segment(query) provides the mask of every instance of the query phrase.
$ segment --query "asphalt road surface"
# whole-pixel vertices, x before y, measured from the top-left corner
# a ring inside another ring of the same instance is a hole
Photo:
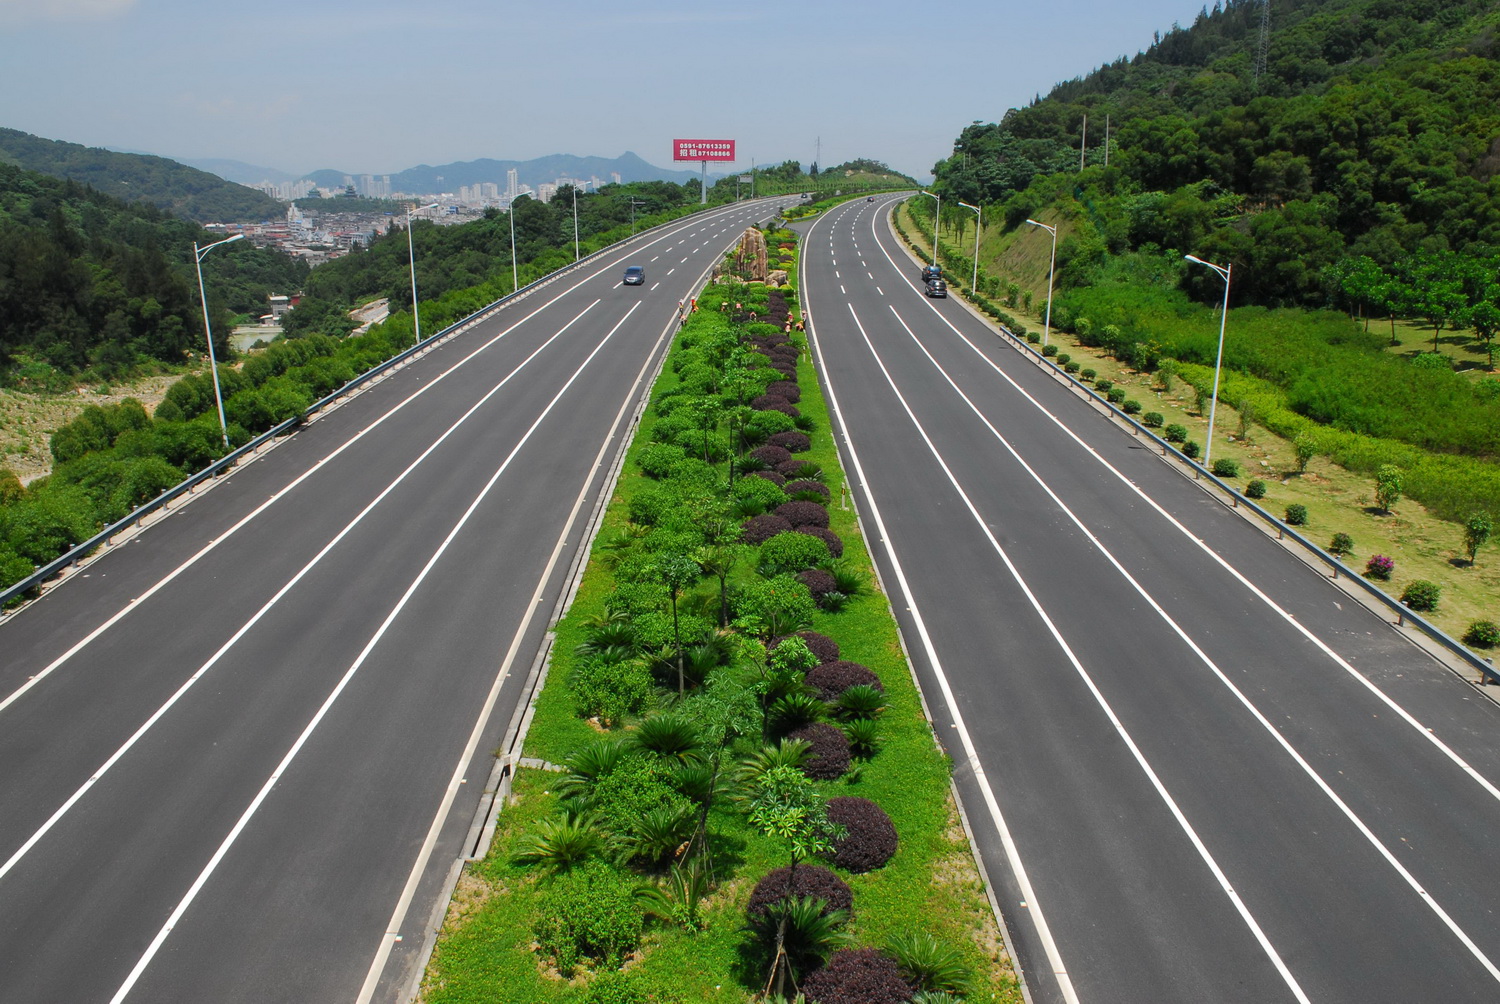
[[[10,1003],[310,1001],[395,1000],[415,972],[425,929],[478,805],[486,778],[614,460],[676,323],[677,305],[746,226],[772,214],[765,199],[680,220],[568,273],[426,353],[105,555],[0,625],[0,1002]],[[624,265],[644,265],[646,285],[621,287]]]
[[[846,203],[807,228],[802,297],[811,314],[815,355],[837,416],[851,486],[958,783],[1021,966],[1036,1002],[1477,1002],[1500,1000],[1500,877],[1486,853],[1500,834],[1500,708],[1174,468],[953,301],[924,297],[914,263],[884,224],[892,201]]]

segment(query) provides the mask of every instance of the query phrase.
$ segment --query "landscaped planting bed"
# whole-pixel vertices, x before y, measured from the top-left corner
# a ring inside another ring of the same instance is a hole
[[[730,280],[707,287],[675,342],[641,423],[577,597],[560,625],[524,752],[561,770],[519,769],[488,857],[464,874],[424,984],[425,1001],[676,1002],[770,1000],[806,989],[812,1001],[1021,1000],[951,797],[948,763],[933,738],[852,511],[848,508],[824,402],[794,326],[799,314],[795,291]],[[795,235],[772,230],[766,244],[783,264],[794,255]]]

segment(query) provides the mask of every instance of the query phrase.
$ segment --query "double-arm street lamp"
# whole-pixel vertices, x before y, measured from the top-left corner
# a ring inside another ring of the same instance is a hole
[[[934,220],[934,233],[932,253],[932,263],[935,268],[938,263],[938,233],[940,222],[941,196],[939,195],[922,190],[921,194],[935,199],[937,204],[935,209]]]
[[[1225,286],[1219,338],[1217,351],[1207,437],[1207,441],[1204,454],[1204,467],[1210,466],[1213,441],[1213,434],[1223,352],[1232,265],[1220,266],[1189,254],[1184,256],[1187,261],[1206,266],[1218,274],[1225,281]]]
[[[958,205],[976,212],[978,216],[976,227],[976,233],[973,256],[973,274],[971,280],[971,293],[977,294],[977,268],[980,234],[982,227],[982,209],[977,206],[968,204],[960,201]]]
[[[213,248],[242,239],[244,234],[235,235],[200,248],[194,241],[195,266],[197,274],[211,369],[223,444],[227,450],[229,445],[225,415],[213,344],[201,266],[202,260]]]
[[[1052,240],[1049,261],[1049,272],[1046,315],[1044,326],[1043,346],[1047,346],[1050,335],[1050,317],[1053,295],[1057,231],[1056,227],[1029,218],[1025,221],[1031,225],[1050,231]]]
[[[412,218],[413,212],[419,212],[435,208],[438,204],[434,203],[425,206],[414,208],[409,206],[406,211],[406,227],[408,238],[409,260],[412,294],[412,300],[415,340],[415,344],[419,344],[421,340],[415,267],[414,248],[412,234]]]

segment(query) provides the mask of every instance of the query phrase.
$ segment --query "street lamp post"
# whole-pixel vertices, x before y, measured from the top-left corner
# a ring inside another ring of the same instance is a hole
[[[508,217],[510,232],[510,240],[512,256],[513,280],[512,293],[519,289],[518,278],[518,269],[515,239],[514,214],[514,202],[512,201],[507,213]]]
[[[406,211],[406,227],[408,238],[410,271],[413,302],[413,313],[415,341],[418,345],[421,341],[415,265],[414,248],[412,234],[412,213],[435,208],[438,204],[434,203],[415,208],[409,206]]]
[[[1226,266],[1220,266],[1189,254],[1184,256],[1185,260],[1208,267],[1218,274],[1225,281],[1225,286],[1219,338],[1217,351],[1207,439],[1204,455],[1204,467],[1210,466],[1213,441],[1213,434],[1222,360],[1232,268],[1232,263]]]
[[[978,216],[976,224],[976,234],[974,247],[973,274],[971,281],[971,292],[977,293],[977,268],[980,233],[982,229],[982,209],[977,206],[964,203],[960,201],[958,205],[976,212]]]
[[[1041,223],[1033,219],[1028,218],[1026,222],[1031,225],[1048,230],[1051,234],[1051,251],[1049,259],[1049,273],[1047,303],[1044,325],[1043,347],[1048,344],[1050,335],[1050,317],[1053,295],[1053,291],[1057,234],[1056,227]]]
[[[934,198],[937,204],[935,209],[934,222],[934,234],[932,254],[932,263],[935,268],[938,263],[938,233],[940,222],[941,196],[922,190],[921,194]]]
[[[200,292],[200,302],[202,306],[212,376],[223,444],[228,450],[229,442],[222,396],[213,344],[201,263],[206,254],[216,247],[242,239],[244,234],[238,234],[201,248],[194,242],[195,265]]]
[[[645,201],[639,202],[631,195],[630,200],[632,212],[632,236],[635,236],[636,216],[635,217],[637,204],[645,205]]]
[[[573,218],[575,234],[575,263],[581,258],[579,246],[579,237],[577,207],[577,185],[572,186],[572,200]]]

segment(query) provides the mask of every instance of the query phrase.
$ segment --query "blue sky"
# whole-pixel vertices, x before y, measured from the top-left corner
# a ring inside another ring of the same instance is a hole
[[[0,0],[0,125],[68,141],[189,158],[224,157],[298,173],[326,166],[353,173],[391,173],[411,166],[480,158],[525,159],[555,153],[615,156],[627,150],[668,167],[672,138],[736,138],[741,162],[813,161],[820,136],[824,166],[856,157],[874,157],[915,176],[926,175],[970,120],[992,121],[1058,82],[1150,45],[1153,32],[1193,21],[1203,0],[1058,0],[1022,3],[1011,0],[864,0],[697,2],[566,0],[530,5],[472,0],[239,0]]]

